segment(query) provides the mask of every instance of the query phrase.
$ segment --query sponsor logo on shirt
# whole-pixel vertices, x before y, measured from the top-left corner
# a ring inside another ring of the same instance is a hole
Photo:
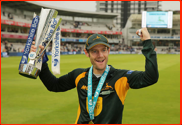
[[[81,87],[81,89],[86,90],[88,90],[88,87],[84,85]]]
[[[107,82],[105,87],[102,87],[104,88],[100,90],[102,91],[112,89],[113,91],[113,87],[107,84],[110,84],[108,83]],[[81,89],[86,90],[88,90],[88,87],[84,85],[81,87]]]
[[[98,116],[101,112],[103,108],[102,109],[103,105],[103,98],[102,97],[98,97],[98,99],[95,106],[94,112],[94,116]],[[89,113],[88,106],[88,97],[86,97],[86,108],[88,113]],[[92,98],[93,100],[93,97]]]

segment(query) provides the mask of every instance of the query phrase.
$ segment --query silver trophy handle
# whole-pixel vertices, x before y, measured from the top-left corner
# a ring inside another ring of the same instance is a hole
[[[56,17],[58,13],[56,10],[52,9],[49,11],[49,13],[46,19],[45,24],[43,28],[39,38],[36,38],[36,43],[35,44],[36,46],[40,45],[40,42],[41,44],[46,35],[49,27],[52,19],[55,18],[56,18]],[[38,55],[40,51],[39,47],[37,47],[36,50],[36,54]],[[37,33],[36,36],[38,33],[37,31]]]
[[[51,41],[56,31],[62,20],[61,18],[60,18],[53,32],[51,37],[49,38],[47,39],[49,40],[42,41],[47,44],[43,50],[42,53],[38,54],[35,58],[37,58],[38,59],[42,57],[40,56],[42,56],[44,52],[47,48]],[[39,49],[40,49],[40,48],[39,47]]]

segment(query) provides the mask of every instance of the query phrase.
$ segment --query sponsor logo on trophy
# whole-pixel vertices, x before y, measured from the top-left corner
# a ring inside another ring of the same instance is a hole
[[[44,9],[42,8],[39,16],[34,15],[30,29],[29,35],[25,46],[21,61],[20,60],[19,69],[19,74],[26,77],[36,79],[39,74],[41,70],[42,64],[42,56],[50,43],[52,40],[52,44],[56,44],[58,46],[55,46],[52,50],[53,55],[57,55],[53,58],[53,66],[59,66],[60,59],[60,24],[62,19],[60,18],[56,18],[58,13],[56,10],[52,9]],[[30,51],[30,49],[35,35],[35,40],[36,52],[33,52],[29,53]],[[42,52],[38,45],[43,45],[44,47],[43,51]],[[52,67],[57,70],[61,67]],[[60,72],[58,71],[54,71],[59,74]],[[55,51],[58,49],[59,51]],[[29,63],[28,61],[29,59]]]

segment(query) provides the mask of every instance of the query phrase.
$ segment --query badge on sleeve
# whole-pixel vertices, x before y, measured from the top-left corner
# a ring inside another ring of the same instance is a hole
[[[132,70],[130,70],[126,73],[129,74],[130,74],[134,71]]]

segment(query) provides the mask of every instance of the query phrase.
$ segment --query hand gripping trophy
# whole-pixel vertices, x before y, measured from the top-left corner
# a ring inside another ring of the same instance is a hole
[[[39,74],[41,70],[42,64],[42,56],[45,52],[46,49],[52,40],[52,44],[56,43],[54,44],[58,45],[56,50],[61,50],[59,49],[58,49],[60,46],[60,24],[62,19],[60,18],[56,18],[58,13],[56,10],[52,9],[43,9],[42,7],[40,14],[40,16],[36,16],[36,14],[34,14],[34,18],[33,18],[29,33],[25,48],[23,53],[22,58],[19,65],[19,74],[26,77],[36,79]],[[35,35],[35,46],[37,47],[36,52],[33,52],[29,53],[30,51],[31,45],[34,38]],[[38,46],[40,45],[44,45],[44,50],[41,52],[40,48]],[[60,51],[56,53],[60,54]],[[55,50],[52,50],[53,53]],[[59,45],[58,43],[57,41],[59,41]],[[60,59],[56,59],[54,60],[58,60]],[[29,59],[29,63],[28,61]]]

